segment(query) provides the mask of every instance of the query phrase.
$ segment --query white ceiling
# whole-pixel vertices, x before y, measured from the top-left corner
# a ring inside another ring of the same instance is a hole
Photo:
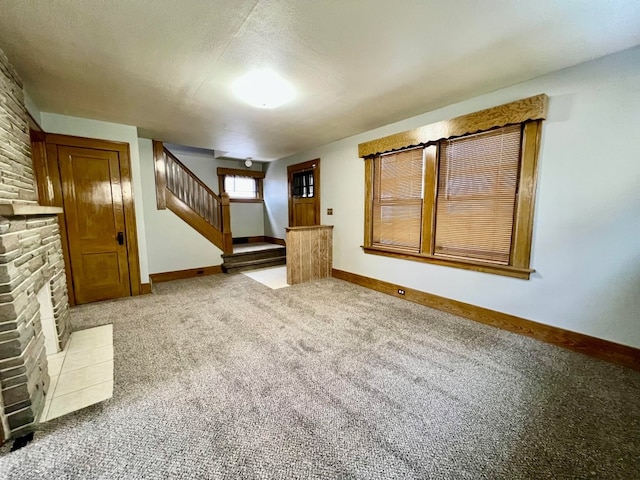
[[[27,91],[41,110],[138,126],[141,135],[175,143],[225,151],[230,156],[270,160],[361,132],[578,63],[640,44],[640,1],[634,0],[313,0],[135,0],[112,2],[93,0],[4,0],[0,5],[0,45],[24,79]],[[237,77],[257,67],[270,67],[294,84],[298,94],[294,101],[276,110],[261,110],[245,105],[234,96],[229,85]]]

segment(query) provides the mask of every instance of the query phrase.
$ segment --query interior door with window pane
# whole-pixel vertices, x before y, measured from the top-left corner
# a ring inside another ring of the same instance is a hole
[[[320,193],[319,189],[320,173],[320,159],[291,166],[288,167],[289,206],[289,227],[320,225]]]

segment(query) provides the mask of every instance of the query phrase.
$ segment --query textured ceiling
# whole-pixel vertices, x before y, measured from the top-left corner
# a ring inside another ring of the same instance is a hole
[[[142,135],[174,143],[226,151],[229,156],[272,160],[581,62],[640,44],[640,3],[636,0],[524,0],[401,0],[267,0],[132,0],[125,2],[89,0],[5,0],[0,3],[0,48],[4,50],[25,81],[26,89],[41,110],[138,126]],[[270,67],[294,84],[299,94],[293,102],[276,110],[257,110],[235,99],[229,85],[237,77],[257,67]]]

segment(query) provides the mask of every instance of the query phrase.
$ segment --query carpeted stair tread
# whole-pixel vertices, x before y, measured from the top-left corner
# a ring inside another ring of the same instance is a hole
[[[279,256],[262,259],[258,259],[247,261],[228,264],[223,264],[222,266],[224,273],[234,273],[248,270],[258,268],[264,268],[270,266],[286,265],[286,256]]]
[[[281,256],[286,254],[286,247],[283,246],[278,248],[272,248],[261,250],[255,250],[244,252],[238,252],[231,254],[225,254],[221,255],[225,263],[230,260],[233,261],[236,259],[240,259],[240,261],[249,257],[256,257],[258,258],[272,256]]]

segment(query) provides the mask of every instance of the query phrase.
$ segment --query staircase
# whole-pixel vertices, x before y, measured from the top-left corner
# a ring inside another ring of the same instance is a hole
[[[230,225],[230,203],[228,194],[217,195],[169,151],[164,146],[162,142],[153,140],[155,171],[157,208],[170,210],[223,251],[223,272],[231,273],[286,264],[286,247],[268,243],[255,243],[234,245]]]
[[[157,208],[160,210],[168,208],[193,228],[219,248],[226,254],[233,254],[233,243],[230,225],[230,207],[228,194],[224,193],[220,196],[216,194],[170,152],[164,146],[162,142],[153,140],[153,146],[155,166]]]
[[[286,264],[286,247],[279,245],[264,243],[234,245],[234,253],[222,255],[223,261],[222,268],[224,273],[233,273],[261,268],[278,266]]]

